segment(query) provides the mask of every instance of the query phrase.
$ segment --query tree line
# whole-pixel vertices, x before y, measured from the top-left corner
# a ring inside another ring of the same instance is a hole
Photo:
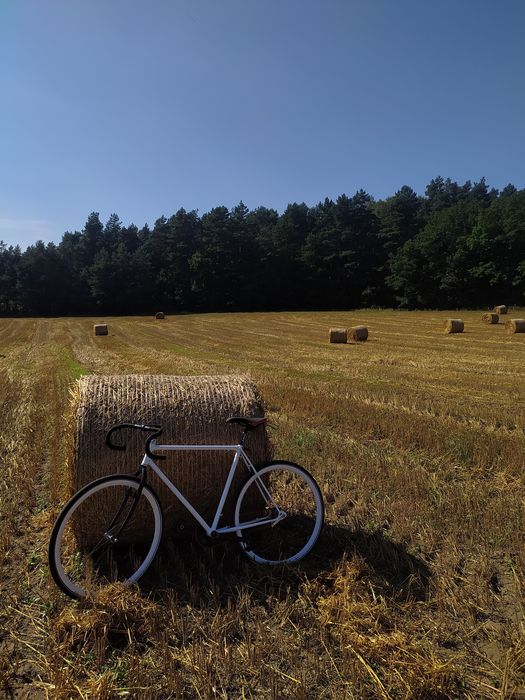
[[[509,185],[500,191],[489,188],[484,180],[461,184],[438,176],[429,183],[422,197],[406,185],[389,198],[377,201],[361,189],[351,197],[344,194],[311,207],[303,203],[290,203],[282,213],[262,206],[250,211],[242,202],[230,210],[222,205],[200,216],[197,212],[181,209],[168,218],[161,216],[151,227],[124,226],[115,213],[103,225],[97,212],[90,214],[82,231],[66,232],[58,244],[38,242],[25,250],[0,243],[0,312],[5,315],[142,314],[163,311],[245,311],[297,309],[344,309],[371,306],[414,308],[485,308],[497,303],[525,305],[525,191]]]

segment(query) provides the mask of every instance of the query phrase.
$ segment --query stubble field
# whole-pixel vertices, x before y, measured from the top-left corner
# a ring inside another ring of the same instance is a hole
[[[138,317],[97,319],[0,319],[0,693],[17,698],[398,698],[525,698],[525,626],[523,606],[525,587],[525,335],[507,336],[503,326],[482,325],[480,312],[366,312],[182,315],[159,320]],[[52,523],[66,497],[67,406],[71,382],[82,374],[248,374],[265,398],[275,455],[306,465],[321,485],[326,503],[326,526],[315,552],[298,567],[276,571],[254,566],[228,544],[211,548],[168,539],[146,587],[111,593],[81,604],[68,601],[50,581],[45,552]],[[328,327],[367,324],[371,335],[365,344],[329,345]],[[466,333],[446,337],[441,331],[443,319],[460,315],[465,321]],[[96,320],[109,323],[109,337],[93,337],[91,327]]]

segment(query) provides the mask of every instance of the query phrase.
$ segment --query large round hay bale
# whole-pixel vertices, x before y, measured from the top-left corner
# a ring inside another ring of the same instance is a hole
[[[493,311],[498,314],[503,315],[508,313],[508,309],[506,305],[500,305],[494,307]]]
[[[444,332],[448,334],[453,333],[462,333],[464,330],[464,322],[460,319],[447,319],[444,324]]]
[[[347,343],[347,329],[337,328],[329,328],[329,339],[330,343]]]
[[[507,333],[511,334],[520,333],[525,333],[525,319],[510,319],[505,322],[505,326]]]
[[[97,336],[108,335],[108,328],[107,324],[94,324],[93,328],[94,330],[94,335]]]
[[[491,324],[498,324],[499,322],[499,314],[497,313],[486,313],[482,315],[482,320],[484,323]]]
[[[165,318],[165,316],[164,312],[160,311],[159,311],[155,313],[155,318],[160,320]]]
[[[356,341],[363,342],[367,340],[368,336],[368,327],[361,325],[349,328],[348,335],[349,339]]]
[[[74,449],[69,462],[69,471],[72,493],[89,482],[104,475],[119,473],[134,474],[143,456],[146,434],[135,430],[124,430],[114,437],[115,441],[128,444],[125,452],[111,450],[105,446],[106,431],[115,424],[124,422],[158,424],[163,427],[162,444],[238,444],[242,429],[237,424],[225,424],[227,418],[234,415],[257,417],[265,415],[261,395],[249,379],[239,376],[165,376],[126,375],[122,376],[85,376],[78,380],[72,403],[75,424]],[[234,454],[233,451],[165,451],[166,459],[157,463],[211,525]],[[155,474],[151,471],[148,480],[159,497],[164,511],[166,532],[175,533],[182,525],[191,530],[196,524],[193,518]],[[270,449],[265,428],[261,427],[249,434],[245,447],[255,465],[268,461]],[[247,475],[244,465],[239,464],[230,494],[236,496]],[[114,504],[99,503],[99,512],[92,517],[98,517]],[[230,514],[234,501],[231,497],[223,511],[225,519]],[[140,539],[142,533],[132,532],[129,539]]]

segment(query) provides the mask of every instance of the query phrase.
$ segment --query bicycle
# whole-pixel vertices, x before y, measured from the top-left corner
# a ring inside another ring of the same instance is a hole
[[[116,450],[126,450],[126,445],[113,442],[114,433],[128,428],[150,433],[145,442],[145,452],[139,467],[133,475],[115,474],[97,479],[80,489],[66,504],[60,513],[51,532],[48,555],[51,574],[58,587],[72,598],[80,599],[92,594],[98,586],[117,581],[130,585],[136,583],[148,570],[157,552],[163,532],[163,514],[159,499],[147,481],[148,470],[152,470],[191,514],[211,540],[234,539],[247,557],[258,564],[277,565],[297,562],[307,555],[317,542],[324,521],[324,505],[321,492],[315,480],[303,467],[289,461],[270,461],[256,468],[243,448],[247,434],[268,423],[266,418],[233,417],[227,419],[227,423],[239,424],[244,430],[237,445],[190,445],[158,444],[157,439],[162,433],[162,426],[126,423],[113,426],[106,435],[106,446]],[[155,462],[167,458],[157,451],[233,451],[234,455],[212,523],[208,523]],[[233,515],[233,524],[218,526],[240,461],[249,474],[236,499]],[[128,540],[136,542],[130,546],[122,546]]]

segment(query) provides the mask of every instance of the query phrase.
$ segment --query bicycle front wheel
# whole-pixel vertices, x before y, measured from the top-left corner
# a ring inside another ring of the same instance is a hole
[[[291,462],[272,462],[259,468],[256,474],[250,477],[241,490],[237,500],[235,511],[235,526],[240,528],[236,531],[242,549],[249,558],[258,563],[274,565],[297,562],[311,551],[318,539],[322,528],[324,517],[324,507],[322,495],[314,478],[303,468]]]
[[[136,583],[150,566],[159,546],[162,533],[162,510],[156,494],[146,484],[139,492],[140,480],[130,476],[113,475],[99,479],[87,485],[72,497],[62,510],[52,530],[49,546],[49,565],[53,578],[62,591],[71,597],[79,599],[93,593],[102,586],[118,581],[128,584]]]

